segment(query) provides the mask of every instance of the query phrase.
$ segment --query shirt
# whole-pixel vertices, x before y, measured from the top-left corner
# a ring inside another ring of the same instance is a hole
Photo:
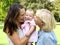
[[[46,31],[42,30],[38,32],[38,37],[39,37],[36,45],[57,45],[57,41],[56,37],[54,33],[54,31],[48,32],[44,32]]]

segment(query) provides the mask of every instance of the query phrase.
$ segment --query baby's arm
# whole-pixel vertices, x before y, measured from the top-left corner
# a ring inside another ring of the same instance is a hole
[[[27,35],[31,35],[29,34],[30,33],[34,31],[35,31],[36,27],[36,26],[31,25],[29,31],[29,33],[27,33]]]
[[[29,31],[28,35],[31,35],[29,33],[35,31],[36,29],[36,25],[33,19],[30,23],[30,26]]]

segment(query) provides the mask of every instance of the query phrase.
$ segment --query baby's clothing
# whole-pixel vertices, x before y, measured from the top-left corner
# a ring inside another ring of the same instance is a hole
[[[24,22],[25,23],[21,25],[21,27],[23,31],[24,35],[29,31],[30,25],[36,26],[34,19],[30,20],[28,20]],[[38,36],[38,32],[36,31],[34,31],[29,40],[29,42],[37,42]]]

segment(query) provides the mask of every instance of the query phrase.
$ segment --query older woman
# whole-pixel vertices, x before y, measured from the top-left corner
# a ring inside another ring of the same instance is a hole
[[[10,45],[26,45],[27,42],[31,35],[34,31],[34,30],[33,28],[31,33],[30,31],[25,35],[23,35],[23,31],[21,29],[21,24],[25,23],[24,22],[25,8],[24,10],[23,6],[20,5],[16,3],[16,4],[11,5],[9,9],[8,14],[6,18],[3,31],[6,32],[7,36],[8,36],[9,44]]]
[[[39,37],[36,45],[57,45],[57,42],[55,34],[53,30],[55,27],[55,21],[54,17],[49,10],[45,9],[43,9],[39,10],[41,9],[37,10],[35,19],[36,23],[40,28],[39,33],[38,32]]]

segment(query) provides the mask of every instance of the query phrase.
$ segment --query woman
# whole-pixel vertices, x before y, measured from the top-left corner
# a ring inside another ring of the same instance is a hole
[[[34,32],[34,30],[33,28],[31,32],[29,31],[24,37],[22,30],[21,31],[21,26],[24,22],[25,9],[23,8],[24,7],[18,4],[14,4],[12,5],[11,5],[9,10],[8,13],[7,17],[6,18],[3,31],[6,32],[7,35],[9,40],[9,45],[27,45],[25,44],[29,41],[28,40],[33,32]]]
[[[42,10],[37,10],[36,14],[37,18],[36,16],[35,19],[36,23],[40,28],[38,35],[40,36],[38,36],[38,40],[36,45],[57,45],[57,42],[55,34],[53,30],[55,27],[55,21],[54,17],[49,10],[45,9],[40,9]]]

